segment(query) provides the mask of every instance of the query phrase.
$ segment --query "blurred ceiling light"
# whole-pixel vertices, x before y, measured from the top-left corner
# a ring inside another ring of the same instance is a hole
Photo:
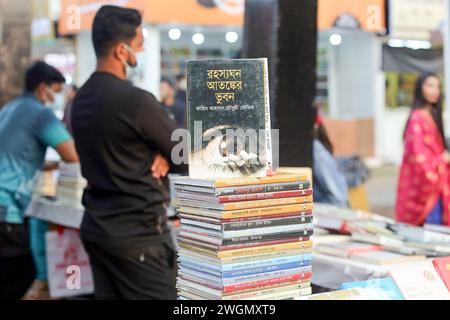
[[[431,49],[432,45],[430,41],[414,40],[391,39],[390,39],[388,42],[388,46],[395,48],[401,48],[406,47],[414,50],[423,49]]]
[[[342,36],[338,34],[332,34],[329,38],[330,43],[334,46],[339,46],[342,42]]]
[[[238,33],[233,31],[229,31],[231,32],[227,32],[225,37],[227,42],[230,43],[236,43],[238,41],[239,37]]]
[[[432,47],[432,46],[431,42],[427,41],[411,40],[407,40],[406,43],[406,47],[416,50],[419,49],[431,49]]]
[[[170,39],[173,40],[179,40],[181,37],[181,30],[177,28],[173,28],[169,30],[168,34]]]
[[[195,33],[192,38],[193,43],[197,45],[200,45],[204,43],[205,39],[204,35],[201,33]]]
[[[391,39],[388,41],[388,45],[391,47],[397,48],[404,47],[405,47],[405,41],[400,39]]]

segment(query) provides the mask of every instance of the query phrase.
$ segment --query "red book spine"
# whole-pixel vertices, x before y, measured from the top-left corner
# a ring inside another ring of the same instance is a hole
[[[313,193],[312,189],[307,189],[305,190],[296,190],[288,191],[274,192],[262,193],[244,194],[238,195],[220,196],[218,197],[219,203],[239,202],[242,201],[250,201],[268,199],[286,198],[291,197],[311,196]]]
[[[308,278],[311,278],[312,274],[311,272],[306,272],[304,273],[285,276],[268,279],[242,283],[230,285],[228,286],[224,286],[223,291],[225,293],[227,293],[242,290],[257,288],[265,286],[277,284],[286,282],[290,282]]]

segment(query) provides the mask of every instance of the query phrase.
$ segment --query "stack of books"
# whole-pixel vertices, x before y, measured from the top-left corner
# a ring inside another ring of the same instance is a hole
[[[37,197],[55,197],[56,195],[56,180],[53,172],[43,172],[39,177],[33,195]]]
[[[82,198],[84,190],[87,185],[87,181],[82,177],[80,165],[78,164],[70,164],[62,163],[60,166],[60,175],[58,179],[57,188],[57,197],[61,204],[71,207],[83,210],[82,202]]]
[[[293,174],[280,174],[273,177],[211,180],[195,179],[184,177],[174,179],[177,195],[178,210],[181,226],[178,236],[179,258],[179,275],[177,285],[180,300],[241,300],[250,299],[273,300],[290,299],[311,294],[311,263],[313,223],[312,225],[313,193],[310,183],[305,177]]]

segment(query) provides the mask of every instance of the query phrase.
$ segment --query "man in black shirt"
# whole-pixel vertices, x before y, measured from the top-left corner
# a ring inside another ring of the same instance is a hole
[[[186,167],[177,167],[171,163],[171,151],[176,143],[171,141],[171,135],[175,127],[151,94],[135,87],[126,80],[130,69],[138,65],[136,54],[143,51],[142,17],[137,10],[104,5],[98,12],[93,23],[93,41],[98,61],[97,70],[77,93],[72,110],[72,125],[77,149],[79,153],[83,176],[89,181],[82,200],[86,210],[81,229],[81,236],[92,263],[96,299],[176,299],[176,253],[167,222],[166,209],[170,200],[169,185],[166,176],[169,170],[176,172],[185,171]]]

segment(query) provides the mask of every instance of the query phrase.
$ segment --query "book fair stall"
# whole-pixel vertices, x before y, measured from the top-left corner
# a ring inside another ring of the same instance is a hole
[[[177,287],[179,300],[401,300],[450,299],[450,228],[431,225],[412,227],[372,213],[314,203],[314,182],[310,168],[277,168],[273,166],[268,80],[267,59],[245,59],[241,60],[216,60],[188,61],[188,127],[193,135],[200,133],[201,143],[192,142],[189,155],[189,176],[171,176],[172,207],[168,213],[173,219],[172,227],[178,250],[178,270]],[[27,216],[50,222],[53,226],[46,236],[46,256],[50,294],[52,298],[68,298],[93,293],[93,285],[89,261],[78,234],[83,215],[82,196],[86,183],[81,174],[80,166],[61,164],[57,175],[42,175]],[[259,148],[250,148],[245,134],[252,128],[261,134]],[[69,285],[74,267],[78,267],[84,276],[79,291]],[[241,130],[230,139],[227,130]]]

